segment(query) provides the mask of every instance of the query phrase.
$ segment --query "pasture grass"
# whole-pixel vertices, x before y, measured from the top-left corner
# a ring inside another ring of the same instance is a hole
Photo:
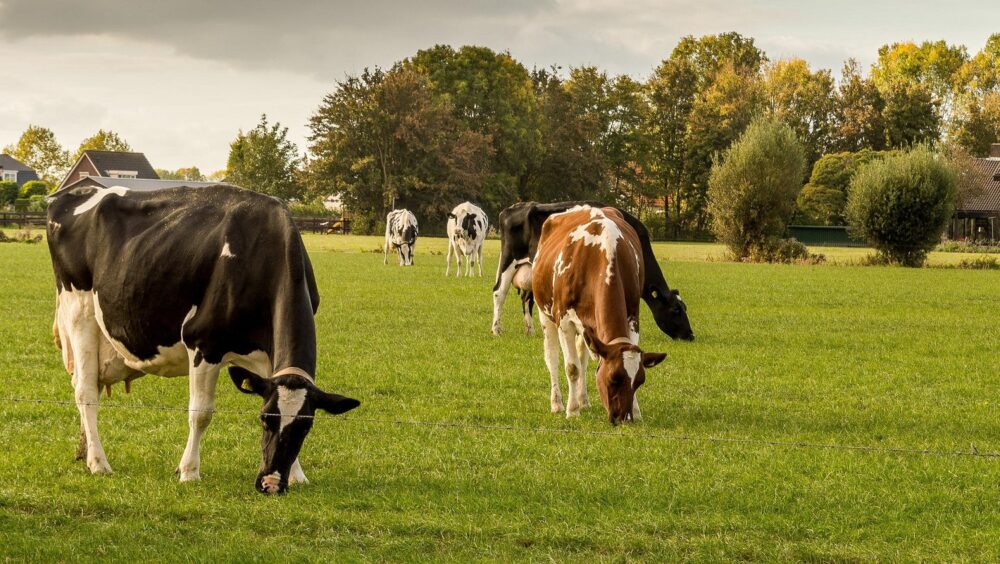
[[[704,260],[722,248],[703,244],[656,244],[668,280],[688,301],[697,341],[670,343],[643,309],[642,347],[670,353],[640,391],[643,421],[611,429],[590,383],[594,406],[572,421],[548,412],[548,383],[540,338],[523,335],[516,296],[507,299],[502,337],[490,336],[491,290],[498,245],[489,241],[484,278],[443,278],[445,240],[420,239],[414,268],[383,266],[379,237],[306,236],[320,288],[318,384],[362,400],[362,406],[347,416],[319,419],[300,457],[311,484],[269,499],[252,491],[259,453],[258,403],[221,378],[216,417],[202,444],[202,482],[180,485],[173,472],[186,443],[186,415],[181,411],[105,408],[100,411],[102,438],[115,474],[92,477],[74,457],[79,419],[73,406],[0,401],[0,558],[12,560],[320,560],[355,561],[600,560],[995,560],[1000,558],[1000,459],[788,446],[792,443],[971,452],[1000,452],[998,407],[1000,271],[738,264]],[[45,245],[0,245],[0,396],[72,401],[71,386],[50,338],[54,288]],[[126,406],[186,406],[187,381],[147,376],[105,402]],[[843,261],[867,251],[847,249]]]

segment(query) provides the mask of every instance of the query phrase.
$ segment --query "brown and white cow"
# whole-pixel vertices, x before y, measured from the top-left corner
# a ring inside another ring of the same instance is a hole
[[[569,388],[569,400],[565,408],[567,417],[579,415],[581,407],[589,406],[586,381],[588,347],[600,360],[597,372],[597,388],[612,424],[639,418],[640,413],[635,391],[645,382],[645,369],[657,365],[667,357],[664,353],[643,352],[639,347],[639,302],[641,298],[644,267],[639,237],[617,209],[582,205],[549,217],[543,225],[533,269],[532,286],[544,335],[545,359],[551,378],[551,407],[553,414],[564,410],[558,379],[559,347],[562,351]]]

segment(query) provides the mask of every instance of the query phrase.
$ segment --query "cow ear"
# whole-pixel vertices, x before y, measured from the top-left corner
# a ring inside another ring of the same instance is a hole
[[[457,216],[453,213],[449,212],[448,215],[448,217],[452,219],[456,219],[457,221]]]
[[[335,415],[345,413],[360,406],[361,401],[332,393],[323,392],[317,389],[311,398],[315,407],[323,410]]]
[[[609,347],[599,339],[594,331],[589,327],[584,327],[584,333],[585,339],[589,347],[602,358],[607,358],[609,354]]]
[[[263,378],[249,371],[239,367],[233,366],[229,366],[229,374],[235,386],[242,392],[248,394],[256,394],[262,397],[266,397],[270,394],[273,384],[269,379]]]
[[[667,353],[647,352],[642,352],[642,363],[645,368],[651,368],[657,365],[663,361],[667,358]]]

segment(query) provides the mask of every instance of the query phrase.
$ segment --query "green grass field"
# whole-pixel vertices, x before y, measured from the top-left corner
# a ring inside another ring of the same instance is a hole
[[[102,438],[115,474],[94,477],[74,458],[79,420],[74,406],[9,402],[10,397],[72,401],[71,386],[50,336],[54,292],[47,251],[43,245],[0,245],[0,426],[0,560],[80,560],[102,557],[133,560],[583,560],[997,560],[1000,556],[1000,458],[789,446],[793,443],[988,453],[1000,451],[1000,330],[1000,271],[837,266],[748,265],[704,260],[722,253],[716,245],[656,244],[667,278],[686,298],[698,340],[675,344],[658,332],[644,308],[642,346],[670,353],[640,392],[644,420],[631,426],[609,427],[599,403],[573,421],[548,413],[548,378],[542,357],[542,339],[523,335],[516,295],[507,301],[504,336],[489,335],[497,242],[490,240],[483,279],[444,279],[444,240],[419,240],[415,268],[383,267],[379,237],[306,236],[320,287],[318,384],[364,401],[350,416],[318,420],[300,456],[311,485],[294,487],[287,496],[267,498],[252,490],[259,454],[258,402],[220,378],[218,413],[202,444],[202,482],[180,485],[173,473],[187,438],[186,415],[181,411],[105,408],[100,411]],[[187,381],[148,376],[106,401],[125,406],[186,406]],[[864,255],[866,250],[819,250],[844,263]],[[932,263],[956,262],[960,256],[934,254]]]

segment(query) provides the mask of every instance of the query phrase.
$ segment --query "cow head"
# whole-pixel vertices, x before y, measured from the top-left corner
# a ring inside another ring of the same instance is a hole
[[[402,237],[402,242],[398,247],[405,266],[412,266],[414,249],[417,233],[417,227],[409,223],[403,230]]]
[[[636,390],[645,382],[645,369],[653,367],[666,359],[666,353],[644,352],[638,347],[629,343],[606,344],[601,341],[589,327],[584,332],[589,347],[601,358],[597,372],[597,385],[600,397],[606,409],[610,421],[614,426],[624,421],[631,421],[633,405]]]
[[[265,494],[284,493],[287,489],[290,470],[313,424],[313,417],[317,410],[323,410],[333,414],[341,414],[360,406],[360,401],[320,390],[308,378],[295,374],[282,375],[275,378],[263,378],[239,367],[229,367],[229,374],[237,388],[244,393],[258,395],[264,399],[260,419],[263,430],[261,467],[254,484],[258,491]]]
[[[653,313],[654,319],[657,325],[662,331],[673,339],[677,339],[690,341],[694,340],[694,334],[687,313],[687,305],[681,298],[677,290],[670,290],[664,293],[654,289],[645,296],[648,305]]]
[[[464,233],[469,239],[474,241],[477,237],[477,221],[478,214],[474,213],[466,213],[461,221],[461,228]]]

